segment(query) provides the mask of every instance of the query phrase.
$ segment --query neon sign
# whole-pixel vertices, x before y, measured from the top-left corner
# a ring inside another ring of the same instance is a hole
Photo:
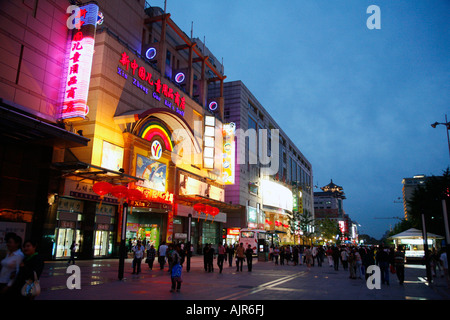
[[[211,111],[215,111],[218,107],[218,103],[215,101],[211,101],[208,106]]]
[[[152,47],[148,49],[147,50],[145,55],[147,59],[151,60],[156,57],[157,52],[155,48]]]
[[[173,204],[174,197],[172,193],[168,191],[159,191],[142,187],[140,186],[136,186],[136,189],[142,192],[144,196],[145,200],[153,202],[158,202],[162,203]]]
[[[185,74],[181,72],[180,72],[178,73],[177,73],[175,77],[175,81],[178,83],[182,83],[185,79]]]
[[[161,158],[162,152],[162,148],[161,144],[158,140],[154,140],[151,146],[151,154],[153,159],[157,160]]]
[[[154,88],[153,97],[159,101],[161,95],[165,97],[165,105],[183,116],[186,104],[185,98],[171,88],[166,84],[162,83],[161,79],[153,80],[152,78],[152,74],[146,70],[144,66],[139,66],[135,59],[131,60],[129,56],[126,52],[123,52],[119,61],[123,67],[127,70],[131,69],[133,76],[137,76],[134,80],[134,84],[137,86],[147,94],[148,94],[148,90],[146,86],[147,85]],[[125,71],[118,66],[118,72],[122,77],[127,78]]]
[[[97,23],[98,13],[98,6],[94,4],[90,4],[80,8],[76,17],[79,22],[77,26],[80,30],[73,30],[69,53],[68,64],[64,89],[64,95],[63,104],[61,110],[61,118],[63,119],[80,117],[84,119],[88,112],[87,100],[88,96],[95,40],[95,31]]]

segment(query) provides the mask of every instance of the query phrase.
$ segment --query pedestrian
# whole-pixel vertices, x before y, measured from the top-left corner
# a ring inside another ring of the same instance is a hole
[[[348,267],[350,275],[349,278],[352,279],[356,279],[356,263],[355,256],[353,250],[350,250],[348,254],[347,260],[348,262]]]
[[[207,253],[207,264],[208,272],[214,272],[214,265],[213,261],[215,256],[215,250],[212,245],[213,244],[209,244],[209,249]]]
[[[227,251],[228,257],[229,268],[230,267],[232,267],[232,263],[234,254],[234,246],[230,244],[227,248],[226,253]]]
[[[312,251],[313,261],[312,266],[316,265],[315,264],[316,259],[317,261],[317,248],[316,246],[312,246],[311,251]]]
[[[299,264],[302,265],[303,263],[303,258],[304,248],[302,244],[300,247],[299,245]]]
[[[68,266],[72,260],[73,265],[74,263],[75,265],[75,255],[76,257],[77,246],[75,241],[73,241],[70,247],[70,257],[68,261]]]
[[[340,252],[342,264],[343,266],[343,268],[346,272],[348,269],[348,251],[344,248],[343,250],[342,248]]]
[[[226,258],[226,249],[220,242],[218,245],[218,249],[217,264],[219,268],[219,273],[222,273],[223,267],[224,262]]]
[[[208,256],[209,248],[210,248],[208,243],[206,243],[203,249],[203,255],[204,269],[206,273],[208,270]]]
[[[285,248],[286,247],[282,246],[280,248],[280,265],[284,265],[285,253]]]
[[[333,267],[333,257],[332,255],[333,251],[331,247],[332,246],[328,246],[327,250],[326,251],[326,255],[328,260],[329,266],[329,267]]]
[[[356,248],[354,251],[355,259],[356,277],[360,279],[362,279],[362,258],[358,250]]]
[[[440,255],[440,262],[444,272],[444,276],[447,282],[448,289],[449,287],[450,289],[450,281],[448,269],[448,264],[446,248],[444,248],[446,247],[442,248],[442,251]]]
[[[245,257],[245,250],[243,246],[243,243],[239,243],[241,244],[236,248],[236,264],[237,268],[236,271],[242,271],[243,262]]]
[[[171,255],[172,266],[171,273],[171,288],[170,292],[180,292],[182,280],[182,267],[180,263],[181,259],[180,252],[181,249],[179,245],[178,245],[172,250]]]
[[[7,293],[13,284],[16,277],[19,271],[20,265],[24,259],[24,255],[20,248],[22,240],[21,237],[14,233],[10,232],[11,233],[7,233],[4,239],[6,243],[7,253],[5,258],[1,261],[0,280],[0,297],[6,297]]]
[[[398,280],[400,285],[403,285],[404,281],[405,269],[405,254],[403,251],[401,246],[398,246],[396,251],[394,255],[394,260],[395,268]]]
[[[164,241],[163,241],[161,245],[159,246],[158,251],[158,261],[160,265],[160,270],[163,270],[165,265],[166,255],[168,247]]]
[[[294,246],[292,254],[293,260],[293,262],[294,266],[298,265],[299,257],[299,251],[298,246]]]
[[[150,244],[150,242],[146,245],[148,246],[147,253],[146,263],[148,264],[150,270],[152,270],[154,261],[156,256],[156,251],[153,245]]]
[[[245,252],[246,260],[247,260],[248,272],[251,272],[252,270],[253,251],[250,244],[249,243],[248,247]]]
[[[313,262],[313,259],[312,252],[309,246],[305,249],[304,253],[305,255],[305,262],[308,268],[310,268]]]
[[[173,252],[175,249],[173,245],[174,244],[168,244],[168,250],[167,248],[166,258],[168,265],[168,272],[171,273],[173,264],[172,256]]]
[[[317,258],[318,266],[321,267],[322,267],[323,261],[324,261],[325,251],[323,247],[324,246],[319,246],[317,250]]]
[[[389,250],[390,249],[386,249],[382,246],[381,245],[378,251],[377,249],[376,260],[377,264],[380,268],[381,274],[381,278],[382,284],[386,284],[389,285],[389,254],[387,250]]]
[[[279,246],[276,246],[273,251],[273,256],[275,261],[275,265],[278,265],[278,262],[280,251],[278,247]]]
[[[332,250],[332,254],[334,269],[336,271],[338,271],[339,265],[340,253],[339,249],[335,246],[333,246]]]
[[[134,254],[134,257],[132,262],[132,266],[133,270],[132,274],[139,274],[141,271],[141,262],[145,252],[144,246],[142,245],[140,240],[138,240],[136,245],[134,246],[132,250]]]
[[[432,250],[430,262],[431,262],[430,264],[432,272],[432,276],[434,277],[438,276],[438,278],[442,270],[441,269],[441,264],[439,259],[440,257],[435,247]],[[437,271],[439,272],[436,272]]]
[[[44,268],[44,261],[41,255],[37,251],[37,242],[33,240],[28,240],[24,242],[23,248],[23,252],[25,257],[20,265],[19,270],[17,276],[8,293],[8,298],[16,300],[34,300],[35,296],[34,296],[29,293],[25,296],[22,295],[22,289],[27,282],[27,281],[34,282],[35,280],[39,280],[40,277]]]
[[[289,244],[287,247],[286,245],[285,254],[286,264],[289,265],[289,261],[291,260],[291,252]]]

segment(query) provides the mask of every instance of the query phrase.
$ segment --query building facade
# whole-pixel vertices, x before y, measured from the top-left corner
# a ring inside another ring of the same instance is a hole
[[[428,177],[422,174],[423,175],[416,175],[410,178],[403,178],[402,181],[403,207],[404,205],[404,216],[405,220],[408,220],[409,215],[410,207],[408,203],[412,198],[414,192],[417,188],[419,186],[423,186],[428,178]]]
[[[271,234],[275,243],[292,243],[296,241],[290,226],[294,212],[307,212],[314,218],[312,182],[313,176],[311,164],[246,86],[241,81],[225,82],[223,87],[224,105],[224,123],[231,124],[234,129],[231,162],[225,161],[231,178],[225,188],[225,202],[242,206],[242,211],[228,214],[225,233],[228,243],[235,243],[237,230],[244,228],[259,229],[265,230]],[[220,89],[217,84],[212,84],[208,90],[213,96],[217,95]]]
[[[338,234],[334,235],[334,239],[328,239],[333,241],[338,240],[349,243],[358,243],[358,226],[357,222],[353,221],[345,211],[344,209],[343,202],[346,198],[343,188],[344,187],[336,185],[332,179],[329,184],[320,188],[323,192],[314,192],[314,205],[316,224],[317,228],[316,239],[320,239],[320,224],[322,220],[328,219],[338,223],[340,234],[338,238]]]
[[[99,1],[83,5],[75,1],[44,1],[3,1],[0,10],[2,17],[2,50],[6,58],[2,63],[0,95],[2,102],[2,125],[2,138],[8,141],[1,147],[5,156],[2,165],[2,189],[10,189],[9,194],[2,195],[1,222],[3,230],[25,227],[24,237],[36,236],[42,240],[41,249],[47,258],[67,258],[72,241],[77,243],[80,257],[108,257],[116,254],[124,230],[127,240],[140,239],[158,246],[162,242],[191,241],[197,249],[207,243],[220,243],[222,226],[227,220],[227,212],[240,209],[225,202],[225,191],[222,179],[223,82],[225,78],[222,66],[201,52],[207,50],[198,40],[187,36],[161,8],[149,6],[144,0],[130,2],[117,0]],[[208,95],[208,86],[215,82],[219,89],[216,96]],[[193,210],[197,203],[217,210]],[[139,190],[140,197],[132,198],[130,190]],[[112,189],[106,192],[101,183],[107,183]],[[14,176],[7,172],[15,165]],[[24,196],[31,187],[33,196]],[[19,157],[17,149],[25,149]],[[120,228],[126,220],[126,229]]]

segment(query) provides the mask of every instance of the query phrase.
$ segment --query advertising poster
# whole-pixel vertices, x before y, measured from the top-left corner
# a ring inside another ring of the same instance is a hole
[[[167,165],[154,160],[150,159],[139,154],[137,154],[136,175],[138,177],[144,179],[144,181],[140,181],[135,184],[137,185],[146,188],[164,192],[166,191],[166,185]]]

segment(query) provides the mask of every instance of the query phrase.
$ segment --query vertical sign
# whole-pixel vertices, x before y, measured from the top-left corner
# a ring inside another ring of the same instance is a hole
[[[64,96],[61,114],[61,119],[74,118],[85,118],[88,112],[87,99],[88,95],[95,41],[95,35],[98,16],[98,6],[94,4],[90,4],[79,8],[77,15],[74,20],[78,21],[75,29],[72,30],[72,38],[68,54],[68,60],[65,83],[63,87],[64,89]]]
[[[235,183],[235,140],[234,142],[235,134],[235,127],[236,127],[235,123],[229,123],[223,125],[223,170],[223,182],[228,185]]]
[[[214,159],[215,137],[215,118],[211,116],[206,116],[205,119],[204,143],[203,158],[203,167],[209,169],[214,169]]]
[[[172,243],[173,239],[173,210],[170,210],[168,213],[167,233],[166,240],[167,243]]]

